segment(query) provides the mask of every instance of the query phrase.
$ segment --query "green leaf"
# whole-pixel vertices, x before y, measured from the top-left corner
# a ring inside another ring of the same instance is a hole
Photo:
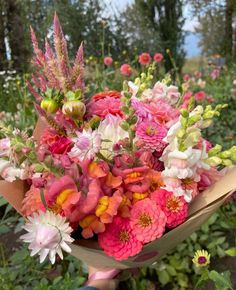
[[[160,282],[163,286],[169,283],[171,279],[167,271],[165,270],[161,271],[158,271],[158,278]]]
[[[225,251],[226,254],[230,256],[235,257],[236,255],[236,247],[233,247]]]
[[[0,228],[0,234],[5,234],[9,232],[10,232],[11,229],[7,226],[5,225],[1,225]]]
[[[205,283],[208,279],[208,271],[204,271],[201,276],[198,280],[194,288],[195,290],[200,289],[202,288]]]
[[[231,289],[233,290],[232,285],[228,272],[222,273],[221,274],[217,272],[214,270],[213,270],[209,272],[209,279],[211,279],[219,289]]]
[[[40,190],[40,194],[41,200],[45,208],[48,209],[47,202],[46,204],[45,196],[43,190]]]
[[[0,197],[0,207],[1,207],[7,204],[8,203],[1,195]]]

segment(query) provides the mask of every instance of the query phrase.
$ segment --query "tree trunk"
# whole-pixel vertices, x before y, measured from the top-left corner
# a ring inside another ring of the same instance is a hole
[[[0,0],[0,71],[5,70],[7,67],[7,55],[5,41],[5,5],[4,0]]]
[[[230,63],[232,58],[233,50],[233,28],[232,24],[233,20],[234,4],[234,0],[226,0],[225,17],[225,54],[227,62]]]

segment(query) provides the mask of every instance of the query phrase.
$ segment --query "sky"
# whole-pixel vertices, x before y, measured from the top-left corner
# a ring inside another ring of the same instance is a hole
[[[186,5],[184,9],[184,16],[186,19],[183,29],[187,32],[186,34],[184,47],[189,58],[193,57],[198,56],[201,54],[201,50],[198,45],[198,43],[200,39],[200,35],[196,34],[194,31],[194,27],[198,25],[198,22],[196,17],[192,17],[191,12],[190,14],[190,9],[189,5]],[[114,10],[121,11],[125,9],[128,4],[132,4],[134,0],[105,0],[106,3],[108,7],[112,7],[113,9]]]

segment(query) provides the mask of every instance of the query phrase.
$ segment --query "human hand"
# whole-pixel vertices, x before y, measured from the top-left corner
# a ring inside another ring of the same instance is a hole
[[[89,267],[89,276],[87,284],[87,286],[92,286],[97,288],[101,290],[115,290],[117,287],[119,282],[118,279],[113,279],[119,272],[119,270],[97,269],[98,268]]]

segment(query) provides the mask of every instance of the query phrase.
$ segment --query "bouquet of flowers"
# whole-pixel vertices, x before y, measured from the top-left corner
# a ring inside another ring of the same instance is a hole
[[[227,173],[220,170],[236,161],[236,146],[224,151],[220,145],[212,146],[202,135],[202,130],[210,126],[214,119],[228,105],[207,106],[195,105],[194,99],[189,98],[188,103],[183,102],[183,95],[176,86],[172,85],[168,75],[162,81],[154,82],[153,77],[155,65],[150,65],[145,72],[133,82],[124,82],[123,91],[105,91],[86,98],[86,88],[84,82],[83,48],[81,44],[73,63],[69,60],[66,41],[57,16],[54,17],[54,51],[46,40],[44,53],[39,47],[33,29],[31,33],[35,56],[33,60],[36,70],[27,86],[36,99],[35,106],[39,119],[33,136],[29,137],[26,133],[9,127],[1,126],[1,132],[6,137],[0,140],[0,175],[5,181],[0,181],[0,192],[26,219],[25,229],[27,233],[20,238],[28,244],[32,256],[38,254],[42,263],[48,255],[51,262],[55,263],[56,255],[63,259],[62,250],[78,257],[91,265],[110,266],[121,268],[136,266],[155,261],[190,234],[208,218],[224,201],[236,187],[236,172],[233,167]]]

